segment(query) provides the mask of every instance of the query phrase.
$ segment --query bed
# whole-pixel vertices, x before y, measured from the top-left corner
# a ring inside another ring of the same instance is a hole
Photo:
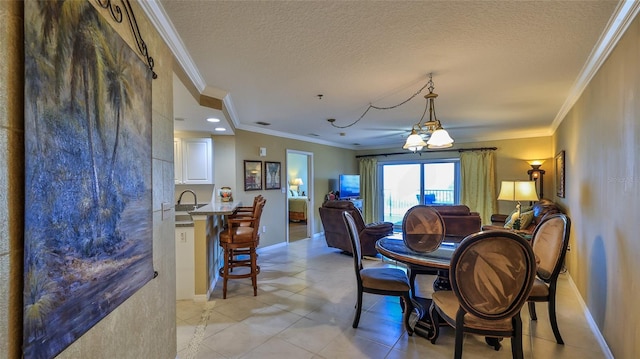
[[[290,195],[288,199],[289,205],[289,221],[307,221],[308,205],[308,198],[303,196],[299,196],[294,192],[290,190]]]

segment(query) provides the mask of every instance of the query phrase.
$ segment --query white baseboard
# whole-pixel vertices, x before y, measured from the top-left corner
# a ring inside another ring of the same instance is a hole
[[[278,243],[264,247],[261,247],[257,249],[258,254],[259,253],[263,251],[267,251],[276,249],[282,247],[287,246],[287,243],[285,242],[282,242]]]
[[[198,295],[194,295],[193,297],[193,301],[196,302],[207,302],[208,300],[208,294],[202,294]]]
[[[607,359],[615,359],[607,344],[600,330],[592,316],[578,289],[569,272],[566,272],[570,284],[575,293],[579,303],[583,310],[583,312],[591,330],[599,344]]]

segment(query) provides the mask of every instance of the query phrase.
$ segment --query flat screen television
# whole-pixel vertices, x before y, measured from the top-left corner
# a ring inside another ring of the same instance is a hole
[[[343,199],[360,198],[360,175],[348,175],[344,174],[339,176],[339,197]]]

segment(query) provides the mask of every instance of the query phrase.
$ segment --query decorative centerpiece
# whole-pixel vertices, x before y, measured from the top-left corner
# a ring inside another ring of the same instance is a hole
[[[224,202],[229,202],[233,201],[231,188],[229,187],[221,187],[220,192],[221,201]]]

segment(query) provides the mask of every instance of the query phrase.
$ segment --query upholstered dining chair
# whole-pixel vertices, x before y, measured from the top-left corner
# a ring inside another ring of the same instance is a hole
[[[410,316],[414,308],[409,292],[411,288],[406,274],[402,269],[387,267],[363,268],[362,259],[361,243],[355,221],[351,214],[345,211],[343,216],[352,248],[352,253],[357,283],[357,298],[356,311],[352,326],[357,329],[362,309],[363,293],[369,293],[374,294],[400,297],[403,310],[403,322],[408,335],[413,335],[413,329],[410,323]]]
[[[445,235],[445,224],[443,219],[439,212],[431,206],[421,205],[412,206],[405,214],[402,223],[402,229],[403,239],[405,243],[410,249],[420,252],[429,252],[438,248],[444,239]],[[438,270],[412,265],[408,265],[409,279],[412,297],[416,298],[415,279],[418,274],[434,275],[438,274]]]
[[[535,276],[536,260],[531,245],[522,237],[512,232],[500,230],[491,230],[468,235],[455,251],[451,260],[450,273],[451,291],[437,291],[433,293],[430,313],[434,328],[434,335],[431,340],[434,345],[438,335],[440,317],[455,329],[455,351],[454,358],[462,358],[462,353],[464,332],[497,338],[511,337],[512,358],[523,358],[521,309],[526,302],[532,287]],[[499,340],[493,345],[497,351],[500,347]]]
[[[219,271],[220,275],[223,279],[223,299],[226,299],[228,279],[252,278],[254,296],[257,296],[257,276],[260,272],[260,268],[257,264],[257,257],[256,250],[259,244],[259,230],[260,220],[266,199],[262,198],[256,205],[256,208],[251,217],[227,218],[227,228],[220,233],[220,245],[223,249],[224,261],[223,267]],[[244,267],[249,269],[238,273],[232,273],[234,268]]]
[[[569,218],[563,214],[553,214],[546,216],[533,232],[532,241],[533,250],[538,260],[537,275],[528,299],[528,305],[530,316],[532,320],[537,320],[535,308],[535,302],[548,302],[548,310],[550,322],[557,344],[564,344],[563,340],[560,334],[557,322],[556,313],[556,294],[557,280],[562,268],[568,245],[571,223]]]

